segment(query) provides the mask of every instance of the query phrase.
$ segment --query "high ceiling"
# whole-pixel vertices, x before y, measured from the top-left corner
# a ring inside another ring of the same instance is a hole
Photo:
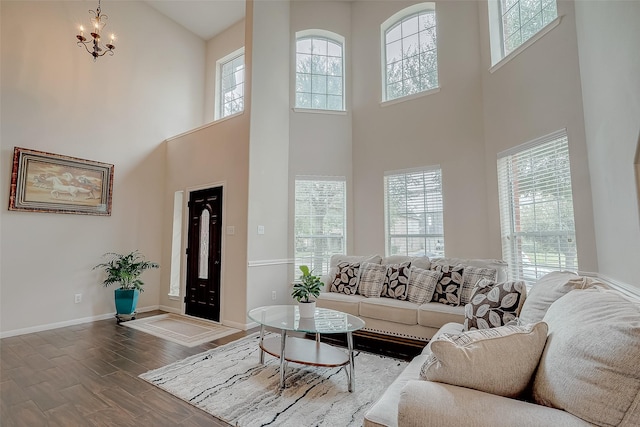
[[[245,0],[145,0],[148,4],[160,12],[189,30],[203,39],[207,41],[245,16]]]

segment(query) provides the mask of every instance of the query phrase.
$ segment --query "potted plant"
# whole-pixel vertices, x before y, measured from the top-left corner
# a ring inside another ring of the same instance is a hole
[[[293,284],[292,297],[297,300],[300,314],[300,317],[314,317],[316,305],[315,300],[309,300],[310,296],[316,298],[319,296],[321,287],[324,285],[318,276],[313,275],[306,264],[299,267],[302,273],[300,277],[300,282]]]
[[[127,254],[107,253],[103,255],[108,261],[97,265],[92,269],[103,269],[106,274],[106,277],[103,283],[104,287],[114,284],[120,284],[120,288],[115,290],[115,302],[117,315],[130,315],[134,313],[137,305],[139,294],[144,291],[143,287],[144,283],[140,280],[140,276],[145,270],[153,268],[160,268],[157,263],[145,260],[143,255],[137,250]]]

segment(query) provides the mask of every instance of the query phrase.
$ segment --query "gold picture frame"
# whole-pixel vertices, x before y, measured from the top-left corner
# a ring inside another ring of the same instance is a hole
[[[16,211],[80,214],[110,216],[112,207],[112,195],[114,166],[110,164],[23,148],[15,146],[14,154],[9,203],[9,210]]]

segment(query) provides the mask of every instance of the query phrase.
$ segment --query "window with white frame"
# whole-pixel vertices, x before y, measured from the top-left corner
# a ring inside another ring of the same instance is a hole
[[[433,257],[444,256],[445,249],[444,238],[443,213],[442,176],[440,165],[423,168],[408,170],[387,172],[384,177],[385,205],[385,229],[386,251],[387,256],[394,255],[427,256]]]
[[[245,74],[244,53],[244,48],[242,48],[217,61],[217,90],[215,114],[216,120],[244,111],[244,78]]]
[[[344,111],[345,107],[344,92],[344,38],[337,34],[320,30],[309,30],[296,33],[296,71],[295,108]]]
[[[174,195],[173,218],[172,231],[171,256],[170,273],[170,282],[169,297],[178,297],[180,294],[181,272],[182,223],[184,198],[184,191],[176,191]]]
[[[329,262],[332,254],[346,254],[346,180],[342,177],[298,177],[295,181],[295,224],[294,228],[295,242],[295,277],[299,277],[299,265],[308,265],[315,275],[321,275],[329,272]]]
[[[492,53],[492,59],[494,64],[515,50],[537,34],[555,20],[558,16],[556,0],[489,0],[489,12]]]
[[[438,84],[436,17],[435,3],[421,3],[404,9],[391,17],[381,25],[382,40],[383,76],[383,101],[387,101],[437,88]]]
[[[562,130],[498,154],[497,165],[503,258],[509,263],[509,275],[511,280],[522,280],[531,283],[545,274],[555,270],[578,271],[573,201],[567,131]]]

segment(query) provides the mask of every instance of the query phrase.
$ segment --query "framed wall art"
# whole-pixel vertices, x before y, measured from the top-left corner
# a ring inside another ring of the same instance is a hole
[[[113,178],[114,166],[110,164],[22,148],[14,147],[14,153],[9,204],[9,210],[20,211],[100,215],[107,216],[111,215]]]

